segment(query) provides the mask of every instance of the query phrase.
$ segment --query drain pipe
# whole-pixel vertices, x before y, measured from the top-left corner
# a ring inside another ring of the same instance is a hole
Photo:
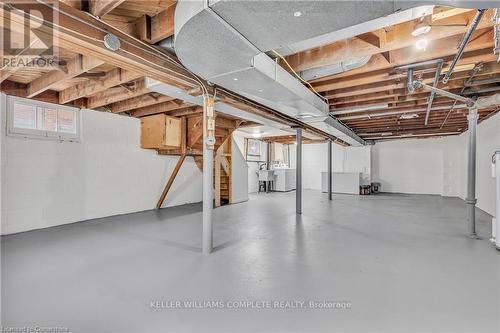
[[[445,84],[449,81],[455,67],[462,55],[466,46],[479,23],[486,10],[487,9],[478,9],[476,14],[472,21],[472,22],[464,36],[464,37],[459,47],[456,55],[452,62],[448,71],[444,77],[442,82]]]
[[[433,87],[437,87],[441,73],[443,63],[443,59],[439,59],[438,63],[437,61],[437,66],[434,80],[433,85]],[[432,91],[428,101],[425,119],[425,126],[427,126],[434,97],[435,97],[435,91]]]

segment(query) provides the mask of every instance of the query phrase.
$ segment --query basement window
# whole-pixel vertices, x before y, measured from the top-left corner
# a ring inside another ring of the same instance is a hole
[[[78,108],[64,106],[43,102],[22,98],[11,96],[7,96],[7,108],[8,134],[14,136],[20,136],[28,138],[49,139],[64,141],[71,141],[78,142],[80,139],[80,114]]]

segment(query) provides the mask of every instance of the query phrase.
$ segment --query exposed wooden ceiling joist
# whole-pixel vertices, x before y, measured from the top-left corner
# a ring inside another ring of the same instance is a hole
[[[27,97],[30,98],[36,96],[42,92],[50,89],[54,86],[63,81],[73,78],[104,63],[100,60],[82,55],[78,55],[66,63],[68,64],[62,69],[55,70],[35,80],[28,85]]]
[[[365,56],[373,55],[408,47],[414,46],[418,38],[411,34],[415,26],[414,20],[396,25],[389,31],[382,29],[374,33],[381,35],[379,48],[374,45],[356,37],[340,41],[313,49],[287,56],[286,59],[296,71],[300,71],[341,62]],[[448,37],[459,35],[463,35],[467,29],[467,25],[476,14],[472,11],[445,18],[434,23],[442,25],[446,25],[446,27],[435,27],[426,35],[426,39],[430,42]],[[490,27],[493,25],[492,19],[493,11],[488,10],[478,26],[478,30]]]
[[[89,9],[92,14],[98,17],[101,17],[105,15],[111,11],[125,1],[126,0],[89,0]]]

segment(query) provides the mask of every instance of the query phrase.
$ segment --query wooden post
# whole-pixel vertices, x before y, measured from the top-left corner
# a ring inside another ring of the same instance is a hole
[[[221,205],[221,161],[220,150],[222,146],[217,150],[215,157],[215,162],[214,160],[215,166],[215,185],[215,207],[220,207]]]
[[[180,169],[180,168],[184,161],[186,156],[185,154],[184,154],[180,156],[178,161],[167,183],[166,184],[164,189],[157,203],[156,207],[157,209],[161,208],[166,196],[172,185]]]

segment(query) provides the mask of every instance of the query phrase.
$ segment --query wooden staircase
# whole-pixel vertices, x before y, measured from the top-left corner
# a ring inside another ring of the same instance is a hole
[[[203,170],[203,120],[201,112],[179,117],[166,116],[147,119],[142,117],[141,138],[141,144],[143,148],[154,149],[161,155],[175,155],[180,156],[172,174],[168,180],[156,206],[160,208],[186,156],[192,156],[200,170]],[[231,154],[232,144],[232,133],[246,121],[225,115],[217,114],[215,118],[215,131],[216,143],[214,149],[214,201],[215,207],[231,203],[231,185],[232,181],[231,168],[232,158]]]
[[[218,127],[216,117],[216,141],[213,166],[214,188],[214,193],[215,207],[218,207],[222,205],[226,205],[231,203],[231,188],[232,176],[231,172],[232,164],[231,154],[232,148],[232,133],[237,127],[228,128]],[[203,169],[203,156],[195,156],[194,158],[197,165],[202,172]]]

